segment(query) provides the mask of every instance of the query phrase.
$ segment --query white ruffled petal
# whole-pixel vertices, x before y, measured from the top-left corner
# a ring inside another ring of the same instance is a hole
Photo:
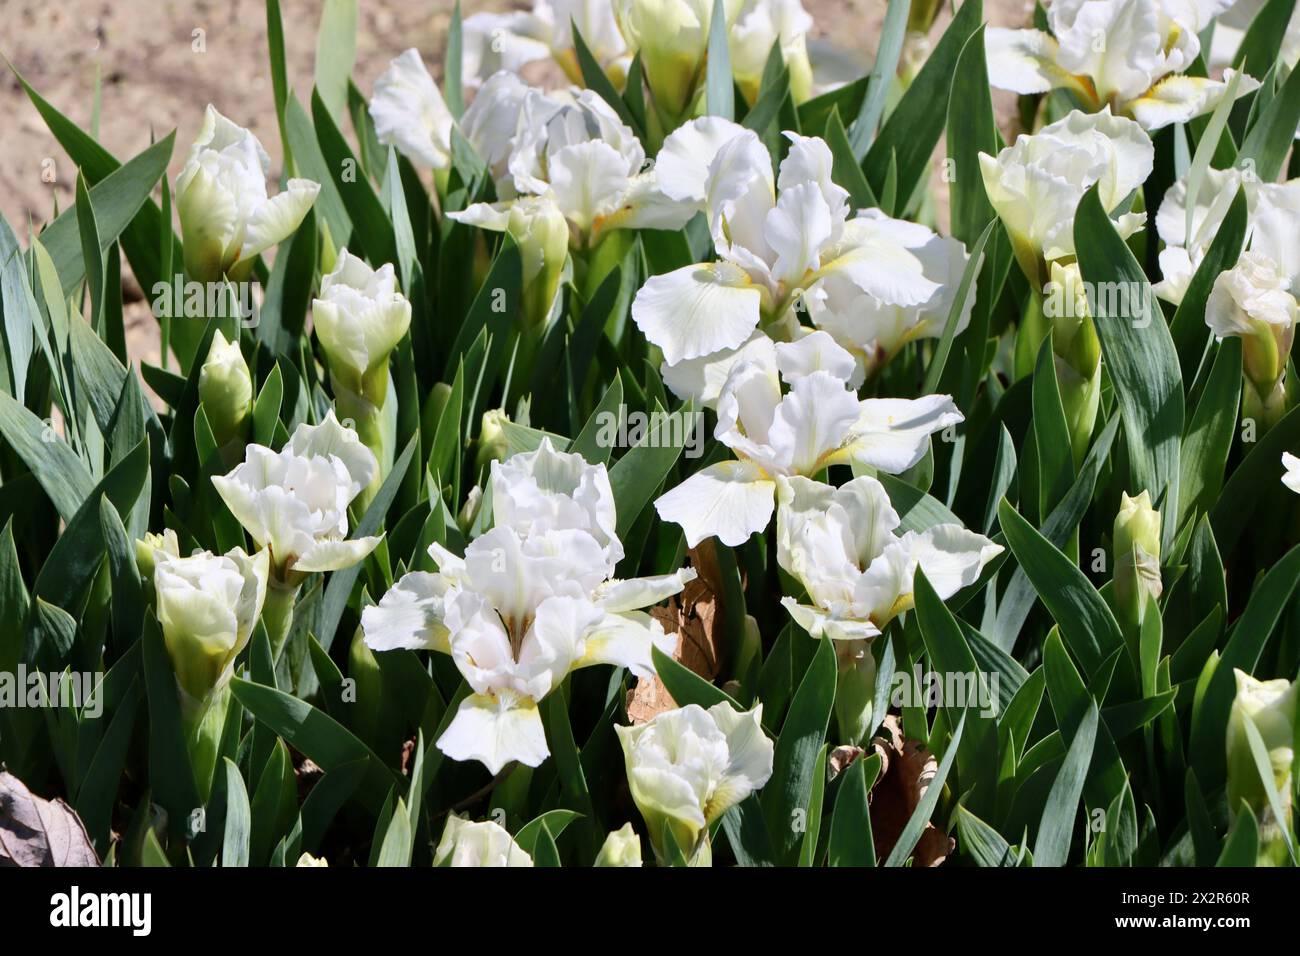
[[[1289,453],[1283,453],[1282,458],[1285,473],[1282,479],[1284,485],[1293,491],[1300,493],[1300,458]]]
[[[549,755],[543,723],[536,703],[507,694],[494,695],[476,694],[462,700],[454,718],[437,742],[438,749],[452,759],[459,761],[478,760],[495,776],[511,761],[533,767],[539,766]]]
[[[246,224],[243,243],[237,261],[249,260],[289,237],[298,228],[320,191],[320,184],[304,179],[290,179],[284,191],[271,198],[255,210]]]
[[[787,343],[775,344],[775,361],[782,379],[791,384],[818,371],[825,371],[835,378],[844,381],[849,381],[855,373],[856,364],[852,355],[824,331],[813,331]]]
[[[668,198],[690,203],[701,209],[706,199],[710,165],[717,154],[723,147],[746,132],[742,126],[720,117],[702,117],[684,124],[666,138],[656,158],[654,167],[657,187]]]
[[[693,398],[705,407],[714,407],[718,401],[722,388],[734,367],[743,361],[760,361],[772,366],[775,362],[774,343],[764,332],[756,331],[742,345],[734,349],[723,349],[695,359],[686,359],[672,365],[663,362],[660,369],[664,383],[673,394],[683,400]]]
[[[450,141],[453,118],[443,98],[416,49],[411,48],[392,60],[388,69],[377,78],[369,107],[378,141],[385,146],[392,145],[418,168],[445,169],[450,166]]]
[[[1213,111],[1226,94],[1233,71],[1228,70],[1222,80],[1183,75],[1166,76],[1140,97],[1126,104],[1127,109],[1141,126],[1148,130],[1156,130],[1173,123],[1185,123],[1196,117]],[[1244,74],[1238,82],[1237,93],[1238,98],[1259,88],[1259,82]]]
[[[462,81],[466,89],[475,89],[503,71],[513,75],[530,63],[549,58],[552,52],[545,38],[546,32],[545,25],[535,14],[525,11],[506,13],[477,13],[465,19],[463,25]]]
[[[370,554],[382,539],[382,536],[370,536],[361,538],[342,540],[323,540],[317,541],[299,555],[292,569],[303,572],[320,572],[340,570],[358,563]]]
[[[620,209],[606,216],[602,223],[602,228],[649,229],[676,231],[685,227],[700,210],[699,204],[689,201],[670,198],[660,190],[655,170],[633,175],[628,181]]]
[[[818,370],[795,380],[778,407],[767,439],[775,458],[788,474],[812,474],[826,465],[830,456],[841,448],[861,414],[860,402],[841,379],[826,371]]]
[[[1062,71],[1056,63],[1058,48],[1057,42],[1050,34],[1034,29],[1009,29],[990,27],[984,32],[989,81],[993,87],[1018,93],[1023,95],[1044,93],[1062,85]]]
[[[410,572],[397,581],[383,596],[377,605],[368,606],[362,610],[363,640],[374,651],[398,649],[430,649],[450,653],[447,630],[443,623],[444,601],[449,585],[441,575],[424,572]]]
[[[342,462],[352,480],[360,489],[368,487],[378,469],[378,463],[373,453],[361,441],[356,431],[341,424],[331,408],[319,425],[314,426],[306,423],[299,424],[290,439],[288,446],[294,454],[303,457],[336,457]]]
[[[717,819],[731,807],[766,784],[773,773],[774,745],[762,728],[762,703],[747,712],[738,711],[724,701],[709,707],[708,712],[726,738],[729,759],[721,779],[715,788],[706,808],[706,819],[710,822]]]
[[[838,249],[828,252],[820,270],[821,275],[842,275],[863,291],[893,305],[910,306],[926,303],[939,288],[938,284],[926,277],[920,260],[868,217],[851,220],[845,227],[845,240]]]
[[[488,231],[505,232],[509,225],[512,202],[499,202],[497,203],[475,203],[463,210],[447,212],[447,218],[460,223],[477,227]]]
[[[594,601],[605,611],[616,614],[639,609],[654,605],[678,593],[691,581],[697,577],[697,572],[691,568],[684,568],[670,574],[622,580],[615,579],[605,582],[596,589]]]
[[[822,250],[832,237],[833,223],[830,210],[819,188],[815,183],[808,182],[783,190],[776,206],[767,213],[764,231],[767,244],[776,257],[771,270],[773,279],[797,288],[804,274],[818,269]]]
[[[925,455],[930,435],[964,420],[949,395],[931,395],[913,400],[895,399],[872,399],[862,402],[861,415],[854,429],[855,439],[846,450],[845,457],[852,462],[873,467],[890,474],[898,474],[916,465]]]
[[[247,467],[242,465],[229,475],[212,477],[213,485],[231,513],[236,519],[260,546],[267,544],[270,540],[270,530],[265,521],[256,491],[248,484],[239,479],[240,469]]]
[[[627,162],[614,148],[601,141],[590,141],[566,146],[550,157],[549,182],[554,198],[567,219],[581,230],[586,231],[600,218],[615,211],[621,204],[630,184]]]
[[[1289,279],[1268,256],[1253,250],[1242,254],[1235,266],[1217,276],[1206,302],[1205,321],[1218,340],[1230,336],[1249,337],[1258,334],[1275,335],[1270,326],[1283,330],[1292,330],[1296,321],[1297,303],[1290,289]]]
[[[731,247],[737,247],[762,260],[766,251],[762,231],[766,215],[775,203],[775,186],[770,153],[753,131],[748,130],[723,145],[711,163],[705,188],[706,196],[705,203],[715,244],[721,254],[728,255]]]
[[[580,667],[595,664],[607,664],[627,668],[640,678],[651,679],[655,674],[651,649],[657,646],[662,653],[671,655],[676,647],[677,635],[665,633],[659,622],[642,612],[629,612],[622,614],[608,613],[585,634],[582,655],[574,665]]]
[[[813,638],[820,638],[824,636],[836,641],[866,640],[878,636],[881,630],[868,620],[837,617],[819,608],[800,604],[790,597],[783,597],[781,603],[793,620]]]
[[[656,500],[655,507],[661,519],[681,525],[689,547],[694,547],[706,538],[714,536],[730,548],[741,545],[754,533],[764,530],[770,521],[774,507],[775,484],[758,466],[748,462],[728,461],[712,465],[698,472]]]
[[[1297,239],[1300,227],[1300,177],[1284,183],[1266,183],[1258,185],[1258,200],[1254,215],[1254,228],[1251,251],[1268,256],[1290,280],[1292,294],[1300,293],[1300,243]]]
[[[176,202],[184,243],[184,256],[187,274],[200,281],[219,278],[225,266],[225,251],[235,234],[238,216],[237,198],[204,166],[196,163],[186,167],[176,182]]]
[[[533,867],[532,859],[515,841],[506,829],[493,821],[472,822],[451,812],[434,855],[433,865],[440,867]]]
[[[819,137],[808,137],[787,130],[784,134],[791,144],[789,150],[780,167],[777,182],[779,192],[783,194],[787,191],[807,183],[814,184],[822,195],[833,220],[841,224],[848,215],[848,191],[833,181],[834,159],[828,144]]]
[[[1180,305],[1197,267],[1192,261],[1186,249],[1172,246],[1159,251],[1158,259],[1162,277],[1161,281],[1153,285],[1153,290],[1159,297],[1176,305]]]
[[[762,294],[745,271],[730,263],[721,262],[688,266],[648,279],[637,294],[631,309],[633,321],[650,342],[660,348],[668,364],[673,365],[683,360],[699,358],[726,348],[734,348],[744,343],[759,324]]]
[[[1158,4],[1147,0],[1102,0],[1089,3],[1068,2],[1056,5],[1048,16],[1059,45],[1057,61],[1068,72],[1091,77],[1099,100],[1134,98],[1149,87],[1154,80],[1171,69],[1166,56],[1166,36],[1159,23],[1164,12]]]
[[[961,589],[976,582],[984,566],[1004,549],[983,535],[967,530],[956,524],[942,524],[934,526],[919,534],[910,531],[901,539],[911,561],[920,567],[939,598],[944,601]]]
[[[825,608],[850,606],[861,569],[867,567],[892,541],[900,520],[880,482],[866,475],[854,478],[838,489],[800,476],[778,478],[777,557],[779,565],[803,584],[813,602]]]

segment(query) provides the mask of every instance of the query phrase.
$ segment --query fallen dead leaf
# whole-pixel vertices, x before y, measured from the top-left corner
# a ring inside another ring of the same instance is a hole
[[[323,777],[325,771],[313,761],[294,751],[296,782],[300,803],[306,798]]]
[[[98,867],[100,863],[80,818],[63,799],[46,800],[36,796],[16,777],[6,771],[0,771],[0,867]]]
[[[711,682],[721,672],[722,630],[725,617],[722,605],[722,585],[713,540],[709,539],[688,552],[690,564],[697,572],[697,577],[686,585],[681,593],[669,599],[665,605],[650,609],[650,615],[661,624],[666,633],[677,635],[673,658]],[[650,680],[640,678],[626,700],[628,715],[633,724],[644,723],[659,714],[677,706],[660,679],[656,677]]]
[[[863,748],[850,745],[840,745],[831,750],[828,757],[828,762],[830,769],[830,779],[833,779],[846,770],[866,752]]]
[[[406,776],[410,773],[413,755],[414,756],[417,743],[415,737],[407,740],[403,743],[400,762],[400,772],[402,776]]]
[[[880,734],[872,739],[871,746],[883,758],[880,776],[870,795],[870,808],[874,843],[878,860],[886,858],[894,848],[908,820],[931,783],[937,771],[937,760],[923,743],[905,738],[898,717],[891,715],[885,718]],[[955,848],[955,841],[931,824],[927,824],[911,855],[914,867],[931,867],[941,865]]]

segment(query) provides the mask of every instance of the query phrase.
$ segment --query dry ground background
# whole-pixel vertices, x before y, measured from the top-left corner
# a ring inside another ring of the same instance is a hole
[[[280,159],[268,63],[264,0],[0,0],[0,50],[37,90],[74,121],[89,127],[97,74],[102,82],[99,140],[120,159],[127,159],[175,127],[178,132],[170,173],[175,178],[208,102],[261,138],[275,164]],[[50,134],[11,73],[0,74],[0,211],[20,235],[72,203],[75,167]],[[416,45],[437,76],[453,0],[360,0],[355,78],[367,94],[390,58]],[[816,34],[861,54],[865,73],[878,40],[886,0],[804,0],[816,22]],[[281,0],[290,82],[302,100],[310,95],[320,0]],[[127,309],[128,335],[135,358],[158,362],[158,331],[145,302]],[[1024,0],[985,0],[988,19],[996,25],[1016,26],[1027,22],[1032,5]],[[518,0],[462,0],[465,13],[527,7]],[[1012,102],[1005,97],[997,99],[1000,117],[1009,122]],[[936,37],[948,20],[945,15],[935,27]],[[53,183],[42,175],[53,163]]]

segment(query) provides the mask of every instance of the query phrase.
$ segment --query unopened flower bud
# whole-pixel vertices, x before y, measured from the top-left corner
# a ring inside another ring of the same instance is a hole
[[[1121,505],[1114,524],[1114,543],[1116,554],[1123,555],[1138,549],[1159,561],[1161,550],[1161,514],[1152,507],[1148,491],[1144,491],[1135,497],[1122,494]]]
[[[165,648],[175,674],[179,693],[182,728],[200,798],[206,798],[210,791],[230,695],[228,687],[236,659],[249,640],[265,600],[269,570],[269,551],[263,550],[250,557],[239,548],[221,557],[204,551],[183,559],[155,550],[154,580],[157,616]]]
[[[600,850],[594,865],[598,867],[640,867],[642,863],[641,846],[640,839],[629,822],[618,830],[610,832]]]
[[[247,421],[252,409],[253,386],[250,371],[237,340],[230,343],[219,329],[214,334],[207,357],[200,370],[198,389],[201,404],[218,446],[225,446],[244,434]]]
[[[436,434],[440,419],[452,392],[451,386],[441,381],[435,384],[425,400],[421,416],[421,426],[422,432],[431,441]]]
[[[156,550],[154,578],[159,620],[167,650],[182,691],[195,700],[202,700],[232,676],[234,660],[250,638],[264,601],[269,569],[269,551],[263,550],[251,557],[238,548],[224,556],[203,552],[181,559]]]
[[[1251,749],[1245,723],[1249,720],[1258,732],[1268,756],[1273,785],[1280,799],[1285,817],[1289,818],[1292,788],[1291,780],[1296,712],[1296,685],[1284,679],[1260,681],[1238,669],[1234,671],[1237,692],[1229,714],[1226,738],[1227,770],[1227,800],[1230,817],[1235,819],[1243,802],[1252,810],[1260,824],[1260,864],[1279,865],[1287,856],[1282,830],[1287,824],[1286,818],[1280,822],[1275,818],[1266,785]]]
[[[1100,341],[1093,324],[1085,284],[1077,263],[1062,264],[1054,261],[1050,265],[1050,280],[1045,289],[1043,312],[1050,319],[1053,332],[1053,346],[1056,354],[1066,361],[1082,376],[1090,376],[1101,360]]]
[[[1082,463],[1095,425],[1101,390],[1101,349],[1081,273],[1076,263],[1063,264],[1053,261],[1050,266],[1051,279],[1044,289],[1043,314],[1050,321],[1056,376],[1070,434],[1074,461],[1078,466]]]
[[[1282,374],[1271,389],[1262,393],[1258,391],[1253,380],[1248,376],[1244,379],[1242,387],[1242,420],[1250,420],[1254,422],[1259,434],[1268,431],[1281,420],[1295,403],[1295,387],[1290,387],[1286,376]]]
[[[457,524],[463,534],[468,534],[478,516],[483,497],[482,488],[478,485],[474,485],[466,495],[466,499],[457,516]]]
[[[551,196],[526,195],[509,202],[493,204],[479,203],[464,211],[448,214],[456,221],[491,231],[508,233],[518,246],[522,262],[523,310],[525,324],[530,328],[540,328],[546,322],[556,295],[567,258],[571,233],[564,212]]]
[[[511,420],[503,409],[491,409],[482,414],[479,436],[476,440],[477,451],[475,461],[475,468],[481,471],[492,461],[504,461],[507,455],[508,447],[503,425]]]
[[[1160,513],[1152,507],[1149,494],[1145,490],[1135,498],[1124,494],[1113,526],[1113,544],[1115,559],[1113,577],[1114,593],[1122,622],[1130,635],[1135,634],[1142,617],[1148,598],[1157,598],[1163,593],[1160,567],[1162,522]]]
[[[564,214],[554,202],[542,201],[537,203],[518,201],[511,208],[508,231],[519,245],[523,262],[524,313],[530,326],[539,327],[545,323],[556,295],[567,256],[570,238],[570,230]]]
[[[630,50],[639,54],[647,83],[660,112],[667,117],[680,118],[687,112],[702,77],[709,37],[713,4],[707,0],[616,0],[614,8],[619,27]],[[729,21],[733,21],[740,4],[733,0],[723,5]]]
[[[366,262],[342,249],[339,254],[336,268],[322,279],[320,297],[314,300],[312,311],[316,332],[328,358],[333,384],[363,397],[376,407],[383,406],[388,396],[388,358],[410,326],[411,304],[397,289],[396,274],[390,263],[373,270]]]
[[[778,44],[789,75],[789,92],[796,106],[810,98],[814,84],[813,69],[807,46],[807,37],[813,26],[813,19],[798,0],[775,2],[742,3],[728,32],[730,61],[734,80],[750,103],[755,102],[761,89],[764,69],[774,45]],[[734,15],[728,9],[729,19]]]

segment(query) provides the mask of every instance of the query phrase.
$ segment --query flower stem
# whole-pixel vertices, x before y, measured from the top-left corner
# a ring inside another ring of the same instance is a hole
[[[196,789],[201,802],[206,802],[210,794],[231,697],[229,683],[224,684],[202,700],[190,696],[178,683],[177,687],[181,705],[182,726]]]
[[[350,390],[335,382],[335,403],[337,413],[341,420],[351,422],[363,444],[373,452],[380,466],[368,487],[363,489],[355,500],[358,513],[363,514],[391,470],[393,465],[396,424],[396,402],[393,397],[391,381],[385,391],[385,401],[378,406],[362,395]]]
[[[1249,376],[1245,375],[1243,379],[1242,402],[1242,420],[1254,420],[1256,428],[1256,438],[1261,436],[1281,420],[1294,404],[1294,400],[1287,388],[1285,375],[1277,383],[1267,395],[1263,394]]]
[[[261,619],[266,628],[271,647],[273,660],[278,662],[282,655],[292,626],[293,610],[300,586],[280,583],[273,580],[269,581]]]
[[[865,740],[878,722],[873,714],[876,667],[870,642],[865,641],[840,641],[836,643],[837,659],[837,683],[834,707],[841,743],[858,746]]]

